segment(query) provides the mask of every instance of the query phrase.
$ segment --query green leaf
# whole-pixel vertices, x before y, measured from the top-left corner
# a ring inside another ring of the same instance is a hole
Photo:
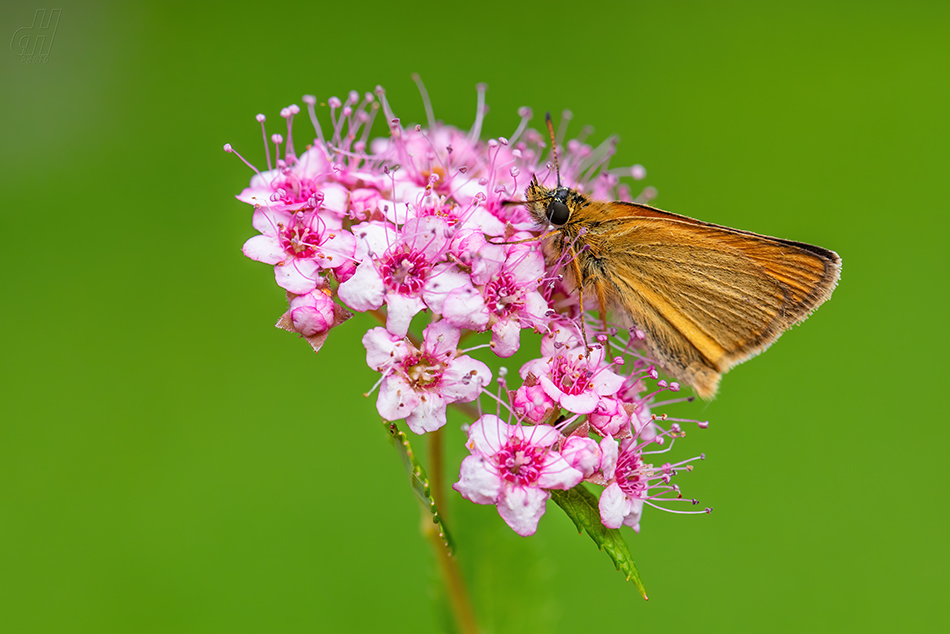
[[[605,551],[612,560],[617,570],[621,571],[637,588],[645,599],[647,599],[646,591],[625,540],[618,529],[609,529],[601,523],[597,497],[581,484],[567,491],[551,490],[552,498],[557,505],[562,508],[575,525],[579,532],[586,531],[601,551]]]
[[[409,475],[412,488],[422,504],[428,510],[437,529],[439,535],[450,555],[454,552],[453,543],[446,527],[442,522],[441,516],[437,508],[425,470],[415,457],[407,437],[395,424],[388,421],[383,421],[390,435],[390,439],[397,451]]]

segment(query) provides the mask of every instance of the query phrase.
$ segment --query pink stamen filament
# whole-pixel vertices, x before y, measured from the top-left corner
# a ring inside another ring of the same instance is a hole
[[[269,171],[273,169],[272,165],[271,160],[265,126],[265,118],[263,114],[257,115],[257,120],[261,123],[262,134],[265,150],[267,166]]]
[[[532,112],[530,108],[520,108],[518,113],[521,117],[521,121],[518,127],[511,137],[509,141],[513,146],[526,127],[528,122],[532,116]]]
[[[225,144],[224,148],[226,152],[235,154],[246,165],[253,170],[256,174],[261,175],[261,172],[252,164],[248,161],[236,150],[229,144]]]
[[[644,503],[649,505],[660,510],[676,514],[706,514],[710,513],[712,509],[708,508],[702,511],[683,511],[668,509],[653,503],[648,500],[643,500]]]
[[[486,110],[485,105],[485,94],[487,90],[487,85],[483,83],[479,83],[476,87],[477,91],[477,95],[476,118],[469,135],[469,140],[474,143],[479,140],[483,121]]]
[[[293,104],[286,109],[287,113],[287,144],[285,147],[285,159],[290,163],[296,162],[296,155],[293,144],[292,129],[293,116],[299,111],[299,107]],[[283,111],[280,115],[284,116]]]
[[[320,145],[327,146],[315,111],[316,98],[311,95],[304,95],[302,99],[307,106],[311,121],[315,131],[316,139]]]

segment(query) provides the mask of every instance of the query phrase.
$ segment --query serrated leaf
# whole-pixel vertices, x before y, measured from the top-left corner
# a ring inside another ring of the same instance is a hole
[[[382,421],[389,431],[390,439],[397,451],[409,475],[412,488],[422,504],[427,508],[436,527],[440,538],[450,554],[454,552],[453,543],[446,527],[442,522],[441,516],[437,508],[425,470],[415,457],[407,436],[395,424],[388,421]]]
[[[566,491],[558,490],[551,490],[553,501],[562,508],[575,525],[579,532],[586,531],[593,541],[597,544],[599,549],[607,553],[614,563],[615,567],[625,575],[627,580],[634,584],[645,599],[648,598],[628,547],[619,530],[606,528],[601,521],[597,497],[582,485]]]

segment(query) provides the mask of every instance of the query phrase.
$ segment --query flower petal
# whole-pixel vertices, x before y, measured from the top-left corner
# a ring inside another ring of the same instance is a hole
[[[402,419],[409,415],[420,403],[419,395],[415,392],[404,378],[398,375],[389,375],[382,380],[377,401],[377,410],[382,417],[390,421]]]
[[[278,240],[275,236],[261,235],[257,235],[246,241],[242,248],[244,255],[253,260],[273,265],[285,259],[286,255]]]
[[[439,388],[440,392],[446,397],[449,402],[470,402],[477,398],[482,388],[490,384],[492,375],[490,369],[483,363],[465,355],[455,359],[444,372]]]
[[[343,265],[353,258],[356,248],[356,240],[354,236],[345,230],[340,229],[333,232],[323,243],[320,247],[320,252],[322,256],[316,258],[322,267],[327,268],[335,268]]]
[[[530,536],[536,532],[538,523],[545,512],[546,501],[550,496],[549,492],[536,488],[531,488],[519,486],[513,486],[505,489],[497,505],[499,514],[510,527],[518,534],[522,536]]]
[[[418,393],[418,403],[411,413],[405,419],[408,426],[415,433],[420,435],[426,432],[435,431],[446,424],[446,402],[439,393],[431,392]]]
[[[470,455],[463,460],[460,467],[459,481],[453,485],[454,489],[467,499],[477,504],[494,504],[502,489],[503,482],[494,468],[485,458],[479,455]]]
[[[339,285],[338,296],[344,303],[355,311],[362,312],[379,308],[383,303],[385,296],[383,282],[371,259],[365,259],[357,268],[352,277]],[[406,336],[403,332],[401,336]]]
[[[470,284],[461,288],[452,290],[445,299],[441,312],[445,318],[457,327],[481,332],[487,327],[489,320],[489,313],[482,294]]]
[[[347,213],[348,190],[341,185],[333,183],[329,183],[321,187],[321,191],[324,195],[324,199],[322,204],[322,208],[335,213],[341,217]]]
[[[615,394],[624,383],[625,378],[614,373],[606,369],[600,369],[592,380],[593,388],[596,393],[601,396],[607,396]]]
[[[385,328],[377,327],[368,331],[362,338],[362,342],[367,352],[367,365],[374,370],[381,372],[388,372],[408,354],[407,346],[404,339],[391,334]]]
[[[643,500],[635,499],[630,501],[627,514],[624,519],[624,524],[633,528],[637,532],[639,532],[639,523],[642,515],[643,505]]]
[[[520,325],[516,320],[508,318],[497,322],[492,327],[492,335],[491,346],[493,351],[501,358],[506,358],[515,354],[520,346]]]
[[[319,267],[315,261],[307,259],[288,259],[283,266],[275,266],[275,277],[278,285],[290,292],[298,295],[307,294],[315,289],[319,280]]]
[[[455,356],[461,333],[459,329],[446,321],[442,320],[426,327],[423,333],[425,350],[433,357],[444,363],[449,363]]]
[[[391,292],[386,294],[385,299],[387,306],[387,329],[394,334],[401,336],[406,336],[413,317],[426,307],[423,301],[420,297],[413,297]]]
[[[492,456],[507,443],[511,435],[516,428],[505,423],[497,416],[488,414],[481,417],[471,424],[468,431],[469,440],[465,445],[472,451],[487,456]]]
[[[545,268],[544,257],[535,245],[510,245],[507,261],[517,263],[513,265],[506,265],[506,270],[510,272],[519,285],[529,286],[533,289],[537,287],[538,280],[544,275]]]
[[[600,468],[604,478],[608,480],[615,478],[615,471],[619,453],[619,443],[610,436],[606,436],[601,440],[600,447],[602,455]]]
[[[537,482],[538,486],[545,489],[559,489],[566,490],[572,488],[580,483],[584,478],[584,473],[570,465],[559,453],[551,451],[546,455],[543,465],[543,469]]]
[[[279,225],[287,226],[293,218],[292,214],[286,211],[280,211],[268,206],[264,206],[256,208],[252,217],[252,225],[256,230],[265,235],[276,236],[279,230]]]
[[[469,289],[473,292],[477,293],[471,283],[469,275],[459,270],[455,264],[442,263],[434,267],[428,275],[423,292],[423,298],[430,309],[439,314],[443,314],[443,306],[449,294],[455,292],[459,289]]]
[[[523,426],[519,425],[514,427],[512,435],[522,438],[533,446],[546,448],[551,446],[560,440],[561,436],[560,431],[549,425],[545,425]]]
[[[431,216],[429,217],[411,219],[404,225],[402,233],[405,238],[405,243],[412,252],[421,252],[429,262],[436,262],[447,241],[449,230],[448,224],[441,218]]]
[[[600,448],[597,442],[590,437],[572,436],[566,440],[561,448],[560,454],[571,466],[583,473],[584,477],[590,477],[600,466],[602,457]]]
[[[601,494],[599,502],[599,507],[602,523],[608,528],[616,529],[623,525],[627,503],[627,499],[617,483],[615,482],[607,486]]]

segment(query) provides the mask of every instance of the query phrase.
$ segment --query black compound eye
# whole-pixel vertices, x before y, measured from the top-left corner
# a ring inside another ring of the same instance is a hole
[[[546,217],[551,224],[560,226],[566,224],[570,216],[570,211],[566,204],[558,200],[552,200],[548,205],[546,211]]]

